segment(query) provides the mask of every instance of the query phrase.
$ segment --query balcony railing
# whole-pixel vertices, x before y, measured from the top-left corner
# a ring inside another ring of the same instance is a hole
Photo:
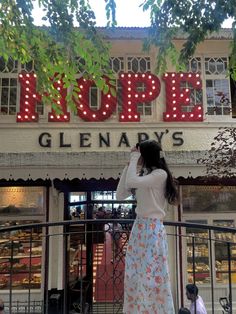
[[[126,248],[133,220],[127,219],[96,219],[92,220],[79,220],[11,226],[0,230],[0,295],[4,300],[6,313],[41,313],[45,314],[92,313],[110,314],[115,313],[122,313],[123,291],[123,280]],[[230,228],[179,222],[165,222],[168,235],[170,264],[172,287],[176,310],[188,302],[185,298],[185,285],[189,282],[196,283],[205,302],[209,313],[222,313],[223,309],[220,303],[220,298],[227,298],[225,313],[236,313],[236,304],[232,301],[236,299],[236,287],[234,287],[236,270],[236,229]],[[221,257],[217,256],[220,251]]]

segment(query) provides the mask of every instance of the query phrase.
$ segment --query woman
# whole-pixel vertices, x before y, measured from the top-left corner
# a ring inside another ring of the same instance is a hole
[[[121,200],[126,198],[131,194],[131,190],[135,190],[135,194],[137,202],[136,212],[137,216],[132,229],[126,254],[125,276],[124,283],[124,305],[123,312],[126,314],[175,314],[170,286],[170,281],[168,267],[168,258],[166,233],[163,224],[163,219],[165,215],[164,209],[167,201],[171,204],[177,203],[178,198],[176,186],[165,160],[161,147],[155,140],[146,140],[132,148],[131,152],[129,165],[124,169],[117,189],[117,199]],[[141,166],[140,174],[137,173],[137,167]]]

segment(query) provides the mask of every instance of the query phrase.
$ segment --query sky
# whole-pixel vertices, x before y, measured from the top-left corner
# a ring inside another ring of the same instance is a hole
[[[117,26],[134,27],[146,27],[150,25],[150,20],[148,11],[143,12],[143,9],[138,6],[145,0],[116,0],[117,7],[116,12]],[[106,26],[105,1],[103,0],[89,0],[90,4],[96,15],[97,26]],[[42,25],[41,19],[42,15],[37,7],[34,14],[35,24],[38,25]],[[232,20],[226,20],[222,26],[223,27],[231,27],[232,23]]]

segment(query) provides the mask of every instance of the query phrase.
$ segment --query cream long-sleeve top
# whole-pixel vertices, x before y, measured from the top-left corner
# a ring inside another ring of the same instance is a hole
[[[139,217],[156,218],[162,220],[165,215],[166,200],[165,196],[165,192],[167,177],[167,173],[162,169],[155,169],[150,173],[146,175],[139,176],[137,172],[137,165],[140,154],[139,152],[131,152],[129,165],[125,167],[123,171],[117,188],[116,195],[117,200],[121,200],[125,199],[131,195],[131,189],[134,188],[137,202],[136,213]]]

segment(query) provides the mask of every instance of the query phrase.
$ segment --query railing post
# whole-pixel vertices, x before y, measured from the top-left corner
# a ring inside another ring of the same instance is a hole
[[[86,279],[90,282],[87,292],[86,296],[86,300],[89,304],[89,310],[92,311],[93,299],[93,232],[92,234],[93,229],[93,225],[90,223],[87,224],[86,237]],[[92,219],[93,217],[93,208],[92,204],[88,204],[87,213],[87,219]]]
[[[227,242],[227,246],[228,260],[228,269],[229,285],[229,298],[230,312],[228,313],[232,314],[233,313],[232,310],[232,286],[231,269],[231,252],[230,247],[231,243],[229,242]]]
[[[192,266],[193,268],[193,283],[195,284],[196,279],[195,276],[196,278],[195,267],[195,236],[193,233],[192,240],[193,256]],[[196,311],[196,301],[195,299],[194,306],[194,313],[198,313]]]
[[[211,283],[211,289],[212,305],[212,314],[214,314],[214,282],[213,278],[214,274],[213,269],[213,265],[212,248],[212,243],[211,230],[208,230],[209,240],[210,245],[209,243],[210,260],[209,263],[210,263],[210,267]]]

